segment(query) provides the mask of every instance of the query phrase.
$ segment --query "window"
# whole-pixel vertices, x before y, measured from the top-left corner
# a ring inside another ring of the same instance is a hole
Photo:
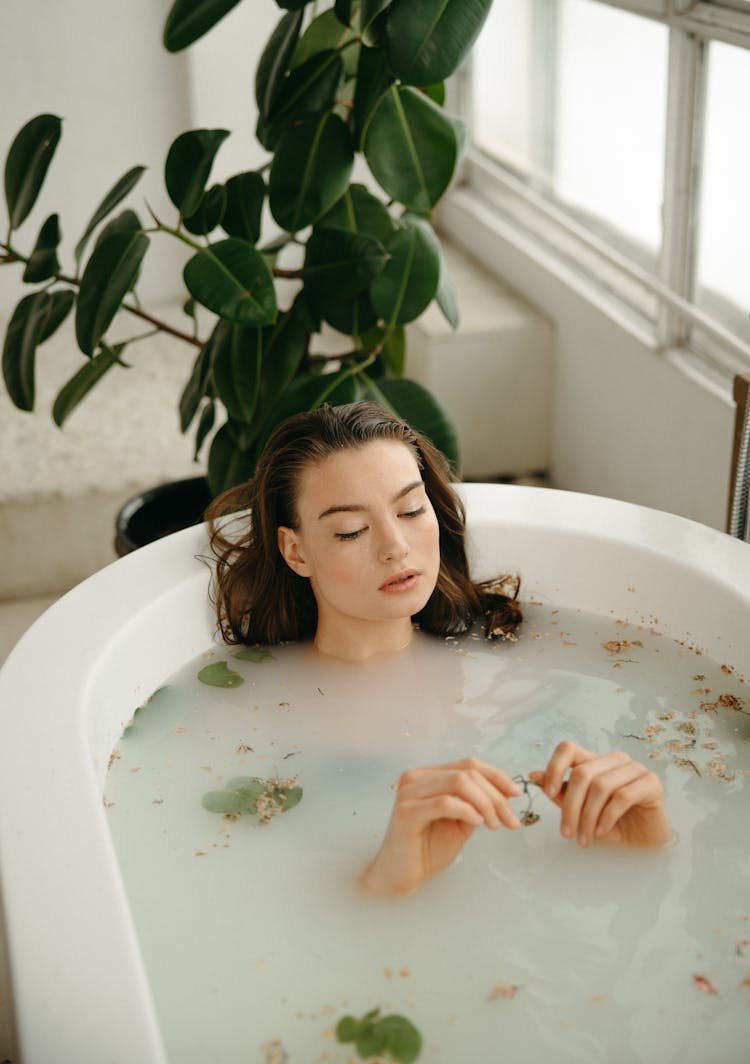
[[[602,284],[659,347],[681,347],[695,352],[725,373],[750,369],[750,209],[746,192],[750,161],[750,140],[745,127],[746,100],[750,99],[750,1],[664,0],[496,0],[474,50],[468,77],[472,138],[464,178],[473,193],[560,258]]]

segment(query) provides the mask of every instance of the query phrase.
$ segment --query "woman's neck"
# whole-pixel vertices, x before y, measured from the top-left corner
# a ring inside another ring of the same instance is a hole
[[[359,624],[353,620],[351,624],[331,626],[319,623],[314,642],[316,649],[321,653],[349,661],[363,661],[376,655],[394,653],[406,648],[412,640],[413,628],[410,617],[378,624],[370,622]]]

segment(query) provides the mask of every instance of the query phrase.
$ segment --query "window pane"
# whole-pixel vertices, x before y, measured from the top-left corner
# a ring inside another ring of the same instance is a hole
[[[750,340],[750,212],[748,208],[748,175],[750,171],[750,140],[745,133],[747,102],[750,97],[750,52],[715,41],[709,45],[703,166],[700,202],[696,280],[696,301],[746,340]]]
[[[516,170],[590,226],[641,261],[654,265],[660,243],[668,49],[666,26],[592,0],[496,0],[475,49],[473,112],[475,142],[481,150]]]

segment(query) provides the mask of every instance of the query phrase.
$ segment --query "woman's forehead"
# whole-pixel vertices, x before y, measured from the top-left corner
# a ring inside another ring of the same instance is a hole
[[[421,481],[421,473],[414,453],[406,443],[396,440],[375,440],[358,446],[340,450],[318,461],[309,463],[302,469],[298,490],[298,504],[300,508],[341,505],[364,505],[370,500],[392,499],[408,485]]]

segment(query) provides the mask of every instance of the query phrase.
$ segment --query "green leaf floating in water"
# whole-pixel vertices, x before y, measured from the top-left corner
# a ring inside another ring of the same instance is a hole
[[[273,660],[273,655],[267,651],[261,649],[257,647],[247,647],[232,656],[236,659],[257,662],[264,662],[269,660]]]
[[[361,1059],[367,1059],[376,1054],[386,1053],[391,1059],[402,1064],[412,1064],[419,1056],[422,1046],[422,1038],[419,1032],[407,1018],[396,1014],[379,1017],[380,1009],[374,1008],[359,1019],[351,1016],[344,1016],[339,1022],[336,1028],[336,1036],[340,1043],[354,1043]]]
[[[199,671],[198,676],[199,681],[207,685],[225,688],[231,688],[236,687],[245,682],[242,676],[230,669],[227,661],[220,661],[206,666]]]
[[[245,814],[258,816],[262,823],[268,822],[276,813],[288,811],[301,801],[303,794],[303,788],[296,785],[296,777],[285,780],[254,777],[237,777],[228,781],[222,791],[207,792],[202,798],[202,805],[207,811],[235,818]]]

